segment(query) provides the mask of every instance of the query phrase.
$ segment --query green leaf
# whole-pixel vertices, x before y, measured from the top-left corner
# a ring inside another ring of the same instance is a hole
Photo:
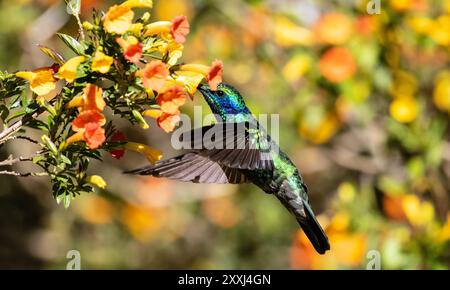
[[[66,194],[64,197],[64,201],[63,201],[65,209],[66,208],[68,208],[70,206],[71,198],[70,194]]]
[[[2,120],[3,122],[9,115],[9,109],[4,105],[0,105],[0,117]]]
[[[64,155],[59,156],[61,157],[62,162],[64,162],[66,164],[71,165],[72,163],[70,159]]]
[[[65,63],[63,56],[51,48],[48,47],[43,45],[38,45],[38,48],[45,54],[56,62],[61,65]]]
[[[77,40],[70,36],[65,34],[59,33],[57,33],[58,37],[73,51],[77,54],[80,55],[84,55],[84,53],[87,47],[83,44],[77,41]]]
[[[67,5],[67,12],[72,15],[78,15],[80,14],[81,4],[81,0],[65,0],[65,1]]]

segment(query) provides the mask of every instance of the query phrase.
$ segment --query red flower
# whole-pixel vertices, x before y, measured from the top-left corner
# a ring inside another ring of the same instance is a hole
[[[172,25],[170,29],[170,32],[175,42],[180,43],[184,43],[186,39],[186,36],[189,34],[190,30],[190,26],[186,16],[176,16],[172,21]]]
[[[136,64],[139,63],[140,60],[143,52],[143,48],[141,42],[140,44],[136,37],[130,36],[126,39],[126,40],[122,38],[117,38],[116,41],[121,47],[124,51],[123,54],[126,60]]]
[[[217,90],[217,86],[222,82],[222,77],[223,65],[222,61],[218,60],[214,60],[210,68],[206,77],[207,81],[209,85],[212,90]]]
[[[105,132],[103,128],[97,123],[87,123],[86,125],[85,123],[84,133],[83,138],[84,136],[84,140],[90,149],[95,149],[99,147],[104,143],[105,139]]]
[[[176,86],[168,89],[164,92],[159,94],[156,99],[157,104],[161,107],[161,111],[165,113],[172,114],[176,114],[178,111],[179,107],[183,105],[185,103],[186,99],[186,95],[182,87],[180,86]]]
[[[116,131],[109,141],[114,142],[121,142],[126,141],[125,135],[120,131]],[[119,159],[123,157],[125,153],[125,149],[121,148],[117,149],[111,150],[109,152],[113,158]]]

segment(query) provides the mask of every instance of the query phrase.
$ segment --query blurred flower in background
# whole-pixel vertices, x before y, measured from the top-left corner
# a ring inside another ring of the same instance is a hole
[[[297,225],[272,196],[265,195],[254,186],[193,185],[152,178],[132,178],[121,174],[122,170],[148,163],[143,155],[127,155],[119,160],[111,159],[97,168],[108,184],[105,190],[78,198],[70,210],[54,207],[45,184],[38,180],[0,179],[5,189],[0,196],[0,216],[11,223],[0,226],[0,249],[8,249],[8,255],[0,250],[0,266],[60,268],[65,264],[65,252],[76,248],[82,253],[83,268],[258,268],[344,269],[367,268],[367,251],[376,250],[381,254],[381,269],[448,269],[450,265],[450,147],[449,138],[450,88],[449,55],[450,51],[450,2],[425,0],[382,1],[380,14],[368,15],[366,9],[367,1],[260,0],[256,1],[155,0],[150,16],[156,21],[171,21],[181,14],[188,18],[191,32],[183,43],[185,63],[210,63],[221,58],[225,65],[224,80],[237,86],[254,113],[280,113],[280,143],[298,165],[310,189],[311,201],[330,239],[332,250],[323,256],[317,255]],[[42,67],[45,61],[38,57],[30,43],[62,48],[57,39],[43,37],[61,30],[76,33],[78,25],[65,14],[63,1],[37,0],[0,1],[0,60],[2,69]],[[165,156],[177,154],[168,147],[170,139],[155,131],[147,134],[140,130],[127,128],[125,124],[119,129],[138,142],[154,144],[166,149]],[[91,9],[104,10],[120,1],[82,0],[83,17],[89,17]],[[148,112],[162,128],[173,129],[176,115]],[[107,71],[111,63],[98,51],[98,70]],[[135,50],[128,52],[132,39],[120,40],[124,53],[132,58]],[[178,60],[180,47],[160,47],[172,50],[174,62]],[[176,108],[176,98],[167,97],[168,109]],[[200,97],[194,96],[194,104],[206,106]],[[111,29],[124,28],[119,25],[111,17]],[[47,31],[36,40],[33,31],[37,30]],[[185,105],[184,112],[190,114],[192,109]]]

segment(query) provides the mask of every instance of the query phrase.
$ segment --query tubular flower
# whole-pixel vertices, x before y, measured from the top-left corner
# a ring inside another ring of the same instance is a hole
[[[149,63],[142,69],[135,74],[142,79],[143,84],[145,88],[154,90],[159,92],[164,86],[166,79],[169,74],[169,71],[165,63],[158,60],[154,60]]]
[[[128,142],[125,144],[125,148],[142,154],[147,158],[149,162],[153,164],[160,160],[162,157],[162,152],[158,150],[143,144],[132,142]]]
[[[86,60],[86,57],[82,56],[78,56],[69,60],[63,65],[60,68],[58,72],[58,77],[65,79],[68,83],[72,83],[76,79],[77,71],[78,66]]]
[[[155,119],[159,118],[162,114],[162,111],[158,109],[150,109],[145,111],[141,114],[146,117],[150,117]]]
[[[162,93],[159,94],[156,99],[157,104],[161,107],[161,111],[168,114],[177,114],[179,107],[183,105],[185,103],[186,99],[185,92],[184,92],[182,87],[180,86],[177,86],[170,88]]]
[[[72,143],[80,141],[85,141],[90,149],[95,149],[99,147],[104,143],[105,139],[105,132],[102,127],[106,122],[106,120],[102,113],[95,110],[82,111],[78,116],[72,123],[72,130],[76,132],[75,134],[68,138],[66,142],[66,146]]]
[[[104,18],[104,26],[105,30],[109,33],[124,34],[129,29],[132,24],[132,21],[134,17],[134,13],[128,5],[124,5],[126,2],[121,5],[115,5],[110,7]],[[136,2],[135,0],[130,2]]]
[[[126,141],[125,135],[120,131],[116,131],[112,137],[111,136],[110,142],[122,142]],[[123,157],[125,153],[125,150],[122,148],[117,148],[119,149],[110,150],[109,152],[113,158],[119,159]]]
[[[391,103],[390,108],[390,113],[393,118],[399,122],[404,123],[409,123],[415,120],[418,114],[419,108],[417,101],[411,97],[401,97],[396,99]]]
[[[104,189],[106,188],[107,184],[103,178],[101,176],[97,175],[93,175],[88,177],[87,176],[86,181],[89,183],[99,188]]]
[[[164,33],[169,33],[173,39],[177,43],[185,43],[186,37],[190,31],[190,26],[187,20],[186,16],[177,16],[171,21],[160,21],[152,23],[146,26],[146,31],[144,35],[149,36]]]
[[[217,85],[221,83],[222,81],[222,77],[223,65],[222,61],[218,60],[215,60],[210,67],[204,65],[194,64],[190,64],[182,65],[180,68],[181,71],[187,71],[196,72],[201,74],[204,75],[208,83],[212,90],[217,90]]]
[[[54,76],[55,70],[51,67],[43,67],[45,68],[40,68],[33,71],[27,71],[17,72],[16,75],[18,77],[27,80],[30,84],[31,90],[39,96],[43,96],[46,95],[55,89],[57,80]]]
[[[140,61],[142,55],[143,49],[141,42],[140,44],[137,38],[133,36],[129,36],[126,40],[121,37],[116,39],[116,42],[120,45],[124,52],[123,53],[124,57],[129,61],[136,64]]]
[[[350,18],[344,14],[332,12],[333,13],[328,13],[322,16],[316,24],[314,29],[319,42],[335,45],[345,44],[350,38],[353,31],[353,24]]]
[[[106,104],[103,98],[103,92],[101,88],[96,86],[92,84],[88,84],[84,90],[84,92],[82,96],[73,99],[67,104],[67,108],[80,107],[81,111],[90,110],[96,110],[102,112]]]
[[[203,75],[197,73],[186,71],[178,71],[177,74],[178,75],[175,81],[175,82],[184,86],[187,92],[191,95],[193,95],[197,90],[197,88],[200,83],[203,79]]]
[[[178,112],[175,114],[170,114],[162,112],[160,116],[157,118],[157,122],[158,126],[166,132],[168,133],[173,131],[180,120],[179,112]]]
[[[151,0],[127,0],[127,1],[121,4],[121,6],[123,6],[131,8],[152,8],[153,6],[153,1]]]
[[[106,55],[102,52],[97,50],[93,58],[92,65],[92,69],[93,71],[97,71],[103,74],[108,73],[114,60],[112,57]]]

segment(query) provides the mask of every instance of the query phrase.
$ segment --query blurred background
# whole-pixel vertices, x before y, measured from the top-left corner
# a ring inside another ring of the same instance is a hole
[[[119,161],[106,156],[104,164],[96,162],[92,172],[103,176],[108,184],[107,190],[79,196],[67,210],[53,200],[49,181],[42,177],[26,178],[0,176],[0,268],[31,268],[64,269],[68,260],[65,254],[73,248],[81,253],[81,268],[86,269],[231,269],[364,269],[374,256],[379,255],[382,269],[448,269],[450,265],[450,157],[449,128],[450,98],[450,0],[332,1],[293,0],[155,0],[151,13],[154,20],[169,20],[178,15],[186,15],[192,25],[182,61],[208,63],[217,58],[224,61],[224,80],[236,86],[246,97],[246,101],[254,113],[280,113],[280,143],[300,169],[309,188],[311,203],[330,237],[331,251],[323,256],[317,255],[299,230],[294,218],[275,199],[252,185],[194,185],[153,178],[138,178],[121,175],[122,170],[138,167],[147,163],[139,156],[129,152]],[[28,69],[51,64],[37,48],[36,44],[43,44],[61,51],[64,46],[54,35],[57,31],[77,35],[76,21],[67,14],[62,0],[0,0],[0,69],[12,71]],[[170,148],[170,135],[164,133],[153,123],[152,129],[145,131],[120,122],[118,126],[131,139],[149,144],[164,151],[166,158],[178,154]],[[90,20],[92,9],[102,10],[121,1],[82,0],[83,20]],[[26,142],[18,146],[4,146],[0,152],[2,161],[10,154],[18,155],[28,151]],[[182,109],[191,114],[193,105],[203,105],[205,114],[209,112],[203,99],[199,95]]]

